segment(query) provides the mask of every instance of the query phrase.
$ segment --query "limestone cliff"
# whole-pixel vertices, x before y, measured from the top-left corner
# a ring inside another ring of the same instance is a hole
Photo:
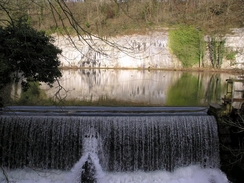
[[[137,34],[107,38],[102,38],[102,40],[94,36],[92,37],[87,36],[83,37],[72,37],[72,42],[69,37],[65,37],[55,36],[56,41],[55,44],[64,51],[60,57],[61,66],[66,67],[84,67],[107,68],[162,68],[175,69],[182,68],[180,61],[172,54],[168,46],[168,30],[165,29],[160,31],[150,32],[148,34],[142,35]],[[231,60],[224,58],[221,67],[226,69],[237,68],[242,68],[244,61],[244,29],[233,29],[231,34],[224,35],[225,43],[225,47],[228,49],[236,52],[235,58]],[[207,67],[211,67],[211,62],[209,61],[208,54],[206,54],[204,58]],[[206,53],[209,53],[207,49]]]

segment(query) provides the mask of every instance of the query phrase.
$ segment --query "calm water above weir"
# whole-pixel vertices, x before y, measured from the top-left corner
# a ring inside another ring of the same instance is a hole
[[[62,70],[63,76],[60,80],[60,83],[63,88],[59,93],[59,97],[68,100],[90,101],[95,102],[99,100],[104,100],[108,99],[118,101],[137,103],[142,103],[146,105],[175,106],[207,106],[210,102],[220,103],[222,98],[226,91],[226,80],[234,75],[227,73],[190,72],[177,71],[145,70],[124,70],[102,69],[80,69],[78,70]],[[52,88],[44,84],[40,87],[44,89],[48,97],[53,97],[60,88],[56,82]]]

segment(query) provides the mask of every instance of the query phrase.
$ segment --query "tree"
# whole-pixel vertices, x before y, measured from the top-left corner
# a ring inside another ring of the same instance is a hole
[[[12,81],[17,81],[21,78],[23,79],[22,84],[24,89],[28,89],[28,81],[34,81],[45,82],[51,85],[57,78],[61,77],[61,73],[58,67],[60,63],[58,59],[58,54],[61,54],[61,50],[52,44],[54,41],[52,37],[48,36],[42,31],[37,31],[28,24],[28,19],[24,18],[20,18],[19,20],[10,24],[6,27],[0,27],[0,88],[2,88]]]

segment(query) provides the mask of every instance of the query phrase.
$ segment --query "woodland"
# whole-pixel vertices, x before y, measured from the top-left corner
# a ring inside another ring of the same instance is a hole
[[[217,34],[223,34],[227,32],[232,28],[244,27],[244,0],[122,0],[87,0],[83,1],[63,0],[0,0],[0,25],[5,26],[15,19],[24,16],[28,16],[29,21],[34,28],[38,30],[43,30],[49,33],[77,34],[81,35],[88,34],[93,34],[101,36],[114,36],[128,34],[138,33],[142,34],[149,30],[157,30],[163,27],[172,28],[179,25],[190,25],[206,34],[212,35]]]

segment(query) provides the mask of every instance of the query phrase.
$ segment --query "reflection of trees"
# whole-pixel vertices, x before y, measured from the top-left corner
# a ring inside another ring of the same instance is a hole
[[[84,81],[89,84],[89,90],[93,90],[92,89],[94,85],[99,86],[101,85],[101,73],[100,69],[80,69],[80,71],[79,72]]]
[[[168,90],[168,92],[166,100],[166,105],[171,106],[175,105],[180,106],[187,106],[185,105],[191,106],[195,106],[201,104],[202,94],[203,96],[202,82],[200,77],[196,77],[194,76],[190,73],[183,73],[181,78]]]
[[[210,102],[216,102],[220,101],[222,92],[223,90],[221,84],[221,78],[219,73],[215,74],[205,75],[207,74],[197,74],[197,76],[194,76],[193,73],[184,73],[177,83],[171,87],[168,91],[166,102],[166,105],[178,105],[182,106],[189,105],[202,105],[207,104]]]
[[[210,101],[218,101],[221,97],[221,81],[220,74],[213,74],[208,82],[206,91],[205,94],[205,98],[204,96],[205,102]]]

